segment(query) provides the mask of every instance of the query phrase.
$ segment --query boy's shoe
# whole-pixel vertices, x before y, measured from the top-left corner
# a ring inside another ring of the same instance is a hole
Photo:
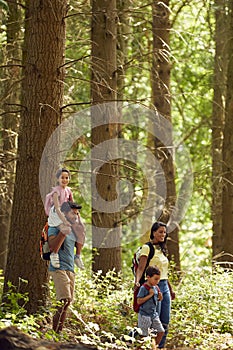
[[[75,263],[77,267],[78,267],[83,270],[85,269],[85,268],[84,264],[80,255],[78,256],[79,255],[75,255],[74,260]]]
[[[55,268],[60,268],[59,254],[57,253],[51,253],[50,255],[50,259],[51,265]]]
[[[133,327],[135,328],[131,329],[128,335],[133,338],[136,338],[140,336],[141,334],[142,336],[142,332],[141,329],[140,329],[136,327]]]
[[[152,337],[157,337],[157,333],[158,333],[156,329],[150,329],[149,331],[149,335]]]
[[[130,337],[132,338],[129,340],[127,341],[131,344],[135,342],[135,341],[139,341],[139,339],[142,334],[142,332],[140,328],[134,327],[133,330],[132,328],[128,334],[129,338]]]

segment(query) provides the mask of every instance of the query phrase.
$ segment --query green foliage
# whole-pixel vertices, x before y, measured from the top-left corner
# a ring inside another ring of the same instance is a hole
[[[211,150],[211,129],[212,107],[213,87],[212,82],[213,78],[214,50],[213,30],[214,26],[214,15],[211,0],[206,2],[198,1],[195,0],[190,2],[186,2],[182,4],[175,2],[171,4],[172,11],[171,18],[173,25],[171,33],[171,45],[172,63],[171,78],[172,100],[172,119],[175,132],[184,143],[189,150],[194,174],[194,186],[192,195],[191,204],[182,224],[181,236],[185,241],[187,238],[187,232],[190,231],[190,237],[194,230],[199,232],[201,231],[206,233],[205,240],[209,239],[209,234],[211,206],[211,173],[212,169]]]
[[[180,240],[182,267],[190,266],[197,254],[198,262],[205,263],[210,260],[210,246],[208,242],[212,234],[211,227],[211,173],[212,169],[211,158],[211,117],[212,113],[214,42],[213,31],[214,25],[213,0],[202,2],[202,1],[193,0],[184,3],[176,2],[170,2],[172,23],[170,43],[171,57],[171,94],[172,102],[171,107],[172,121],[177,141],[183,143],[189,151],[193,169],[194,181],[191,203],[181,224]],[[151,100],[150,72],[151,68],[152,36],[152,23],[151,4],[143,0],[127,8],[128,23],[127,34],[127,57],[125,57],[124,76],[124,101],[142,102],[149,107]],[[67,74],[65,88],[65,97],[66,103],[82,103],[76,107],[71,107],[73,112],[89,106],[90,62],[90,23],[91,13],[89,4],[83,1],[71,2],[71,9],[67,22],[67,38],[66,61]],[[134,186],[134,197],[130,206],[124,212],[122,216],[123,226],[123,237],[130,221],[137,217],[143,199],[145,185],[142,171],[135,167],[130,167],[131,171],[122,162],[121,171],[121,176],[128,179]],[[79,138],[70,152],[66,165],[74,172],[78,172],[79,166],[90,150],[91,145],[90,134]],[[82,215],[86,223],[91,223],[91,209],[80,195],[80,181],[74,178],[71,185],[74,190],[76,200],[82,202]],[[125,138],[140,140],[141,144],[147,144],[147,134],[136,130],[130,130],[120,130]],[[65,117],[70,115],[71,109],[67,108],[63,112]],[[194,259],[187,258],[190,251]],[[199,238],[195,237],[197,231]]]
[[[51,329],[51,317],[54,311],[52,306],[48,315],[27,316],[23,306],[18,305],[19,300],[27,300],[27,296],[21,294],[12,286],[7,303],[1,305],[0,315],[1,319],[0,328],[10,325],[15,325],[32,336],[55,341],[79,341],[95,345],[100,349],[133,349],[137,342],[132,344],[132,339],[128,336],[129,330],[137,325],[137,314],[132,310],[133,282],[133,274],[128,266],[128,273],[124,277],[113,272],[109,272],[106,277],[101,276],[101,272],[95,274],[87,270],[83,271],[77,270],[75,300],[71,307],[71,311],[67,320],[64,332],[57,336]],[[197,268],[183,274],[178,282],[173,281],[176,298],[172,303],[172,316],[167,343],[167,347],[174,348],[180,346],[194,349],[213,350],[229,349],[233,347],[232,339],[233,331],[232,318],[233,298],[232,291],[233,275],[232,271],[225,271],[220,268],[213,269],[207,267]],[[151,338],[145,338],[140,346],[145,349],[151,349]],[[51,283],[51,294],[52,302],[55,306],[55,297]]]
[[[14,286],[13,286],[11,282],[8,282],[8,292],[4,296],[4,298],[0,308],[0,328],[3,328],[7,326],[17,326],[18,328],[28,332],[32,332],[36,330],[37,326],[38,319],[31,315],[27,315],[26,308],[25,310],[25,305],[28,301],[28,297],[27,293],[23,294]],[[1,291],[3,288],[3,277],[1,280]],[[23,280],[21,281],[24,283],[27,281]]]
[[[1,8],[5,10],[9,10],[7,2],[3,0],[0,0],[0,8]]]
[[[233,329],[232,318],[233,296],[231,290],[232,289],[233,275],[232,271],[225,271],[220,268],[213,271],[208,267],[196,268],[184,275],[176,289],[176,298],[173,302],[172,307],[172,319],[169,336],[170,341],[177,346],[188,346],[192,348],[211,349],[226,349],[233,345],[232,341]]]
[[[83,105],[90,104],[90,60],[91,56],[90,35],[91,12],[89,2],[83,1],[72,1],[70,3],[69,15],[66,21],[67,28],[66,47],[66,81],[64,94],[65,94],[64,104],[66,107],[63,111],[65,117],[83,108]]]
[[[172,118],[175,133],[188,148],[192,160],[194,176],[194,187],[190,206],[182,223],[180,234],[180,250],[182,267],[185,271],[179,283],[174,287],[177,297],[172,304],[172,318],[168,340],[170,346],[187,346],[204,350],[231,349],[233,345],[229,338],[233,335],[232,322],[233,299],[232,294],[232,272],[225,272],[220,269],[213,271],[209,268],[211,260],[211,246],[209,242],[212,234],[210,214],[211,198],[211,136],[212,88],[214,48],[212,0],[204,2],[193,0],[182,3],[171,1],[171,19],[172,25],[170,46],[171,50],[171,66]],[[51,328],[51,319],[48,317],[48,324],[42,323],[42,319],[46,320],[45,314],[28,316],[24,308],[28,296],[20,294],[12,285],[7,296],[7,301],[1,304],[0,315],[1,319],[0,326],[16,325],[34,336],[41,337],[52,340],[80,340],[94,344],[101,348],[127,347],[127,336],[129,328],[136,325],[137,316],[132,310],[132,297],[133,277],[130,267],[132,255],[139,243],[135,241],[129,245],[124,244],[123,238],[123,276],[117,276],[112,271],[104,279],[88,270],[83,272],[77,271],[76,286],[76,297],[66,330],[61,336],[55,335]],[[71,0],[67,23],[65,105],[76,103],[80,105],[63,108],[64,117],[90,103],[90,22],[91,14],[89,2]],[[142,101],[149,106],[151,93],[150,82],[152,31],[151,30],[151,6],[143,0],[138,7],[136,2],[128,10],[129,17],[128,48],[125,70],[124,100],[129,101]],[[66,165],[75,173],[79,167],[79,163],[90,150],[90,135],[82,135],[71,151]],[[86,208],[85,199],[81,199],[82,209],[81,213],[86,223],[91,223],[91,208]],[[146,135],[135,130],[130,133],[128,129],[122,131],[126,136],[142,140],[146,145]],[[71,187],[75,189],[75,200],[79,202],[80,186],[72,175]],[[136,182],[140,185],[138,192],[143,188],[143,175],[137,170]],[[130,179],[134,177],[135,169],[122,173]],[[130,214],[125,219],[126,224],[123,228],[123,237],[126,232]],[[51,299],[55,305],[55,295],[51,284]],[[140,195],[136,199],[135,208],[140,208]],[[0,42],[6,39],[2,32]],[[146,339],[144,347],[150,347]],[[1,279],[0,289],[4,283]],[[49,314],[54,313],[51,307]],[[87,260],[91,260],[89,252]],[[92,240],[87,239],[87,245]]]

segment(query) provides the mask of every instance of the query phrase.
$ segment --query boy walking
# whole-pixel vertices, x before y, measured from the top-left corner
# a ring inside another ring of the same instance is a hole
[[[162,294],[157,286],[159,282],[160,278],[160,271],[157,267],[149,266],[146,270],[146,277],[147,279],[145,283],[147,285],[147,289],[143,284],[140,288],[137,297],[137,303],[140,305],[138,317],[138,328],[140,328],[142,332],[142,336],[147,336],[151,334],[157,334],[156,339],[156,344],[159,344],[162,338],[164,333],[164,329],[157,313],[156,308],[158,300],[162,300]]]

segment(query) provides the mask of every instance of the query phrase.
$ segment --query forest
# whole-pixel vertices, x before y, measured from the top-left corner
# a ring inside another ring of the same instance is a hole
[[[149,2],[145,0],[21,0],[0,0],[0,61],[1,95],[0,114],[0,291],[1,296],[0,321],[0,349],[4,328],[15,326],[20,338],[21,331],[35,341],[46,341],[61,347],[70,344],[82,344],[93,349],[151,349],[151,336],[136,340],[128,335],[137,324],[137,315],[132,309],[134,278],[131,268],[133,255],[137,248],[149,240],[151,226],[156,221],[166,222],[168,238],[169,280],[176,295],[171,304],[171,318],[165,349],[185,349],[218,350],[233,349],[233,238],[233,75],[233,0],[166,0]],[[75,300],[70,306],[63,332],[58,334],[52,330],[52,318],[56,305],[56,295],[53,283],[48,274],[48,262],[41,259],[39,248],[41,233],[47,219],[44,208],[45,197],[56,184],[56,171],[63,167],[70,169],[70,184],[75,202],[82,206],[80,212],[87,233],[82,253],[85,270],[75,269]],[[11,344],[10,349],[22,349]]]

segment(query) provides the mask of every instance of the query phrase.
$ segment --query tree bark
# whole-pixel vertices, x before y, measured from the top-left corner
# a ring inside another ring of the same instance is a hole
[[[117,0],[117,10],[119,19],[119,23],[117,27],[117,97],[118,101],[123,101],[124,97],[125,79],[125,64],[127,60],[127,56],[128,48],[129,37],[128,33],[130,33],[128,7],[129,9],[129,0]]]
[[[232,131],[233,119],[233,1],[230,1],[228,11],[229,11],[230,25],[228,37],[229,42],[228,49],[228,56],[229,60],[227,72],[227,80],[226,103],[225,123],[224,127],[223,138],[223,182],[222,205],[222,243],[223,253],[220,258],[220,261],[222,261],[226,267],[233,267],[233,242],[232,238],[233,226],[233,135]]]
[[[52,350],[50,349],[57,350],[81,350],[94,349],[98,350],[96,346],[89,345],[82,343],[65,343],[35,339],[22,332],[15,327],[8,327],[0,330],[0,348],[3,350],[28,350],[35,349]]]
[[[117,13],[115,0],[92,0],[92,77],[91,81],[92,119],[92,191],[96,188],[96,193],[92,195],[92,239],[94,256],[93,265],[93,271],[101,270],[104,274],[108,271],[114,269],[118,272],[121,268],[121,261],[120,236],[121,232],[118,208],[113,204],[110,213],[106,210],[117,199],[117,193],[116,189],[118,177],[117,152],[117,143],[112,142],[110,147],[105,141],[117,139],[118,135],[118,126],[114,121],[117,116],[117,110],[115,104],[117,97],[117,56],[116,51],[117,29]],[[98,207],[101,200],[104,203],[102,208]],[[102,104],[98,108],[96,104]],[[107,102],[113,102],[108,105]]]
[[[47,140],[60,121],[60,110],[63,100],[63,95],[65,35],[65,18],[67,11],[67,1],[56,0],[52,2],[48,0],[26,1],[25,32],[23,55],[23,71],[21,103],[22,107],[18,146],[18,157],[16,171],[16,175],[9,241],[9,251],[5,276],[4,292],[8,291],[8,280],[17,288],[18,292],[23,293],[28,292],[29,300],[26,306],[29,313],[35,313],[46,300],[48,290],[46,286],[47,278],[47,266],[40,259],[38,248],[41,229],[46,219],[39,187],[39,170],[41,156]]]
[[[152,103],[158,113],[167,119],[171,124],[171,105],[170,82],[170,39],[169,0],[162,1],[154,1],[152,6],[153,12],[153,50],[152,73]],[[163,169],[166,180],[167,194],[162,215],[158,219],[166,223],[172,220],[171,213],[175,206],[176,202],[175,172],[173,162],[173,145],[172,128],[163,131],[170,134],[166,138],[170,140],[170,145],[165,145],[157,138],[154,139],[155,155]],[[179,239],[178,226],[169,233],[168,248],[170,257],[174,260],[177,270],[180,270]],[[159,188],[159,184],[155,178],[155,181],[158,189]]]
[[[7,255],[9,231],[11,213],[13,198],[16,158],[17,137],[19,122],[19,85],[21,73],[20,64],[19,66],[21,49],[20,46],[20,37],[22,33],[20,29],[21,10],[16,2],[7,1],[9,9],[6,26],[7,42],[5,50],[2,52],[6,52],[5,63],[3,91],[2,90],[4,105],[3,104],[2,125],[2,130],[1,134],[2,138],[3,146],[2,150],[3,154],[0,176],[1,181],[0,200],[0,225],[1,229],[0,242],[0,269],[5,270]]]
[[[215,0],[215,17],[216,21],[215,34],[215,47],[214,80],[214,94],[213,101],[212,124],[212,195],[212,205],[213,239],[213,248],[212,252],[213,260],[216,260],[223,250],[222,229],[222,208],[223,178],[222,159],[223,135],[226,94],[226,72],[228,59],[227,58],[228,53],[227,50],[229,20],[227,14],[227,8],[223,4],[222,0]]]

